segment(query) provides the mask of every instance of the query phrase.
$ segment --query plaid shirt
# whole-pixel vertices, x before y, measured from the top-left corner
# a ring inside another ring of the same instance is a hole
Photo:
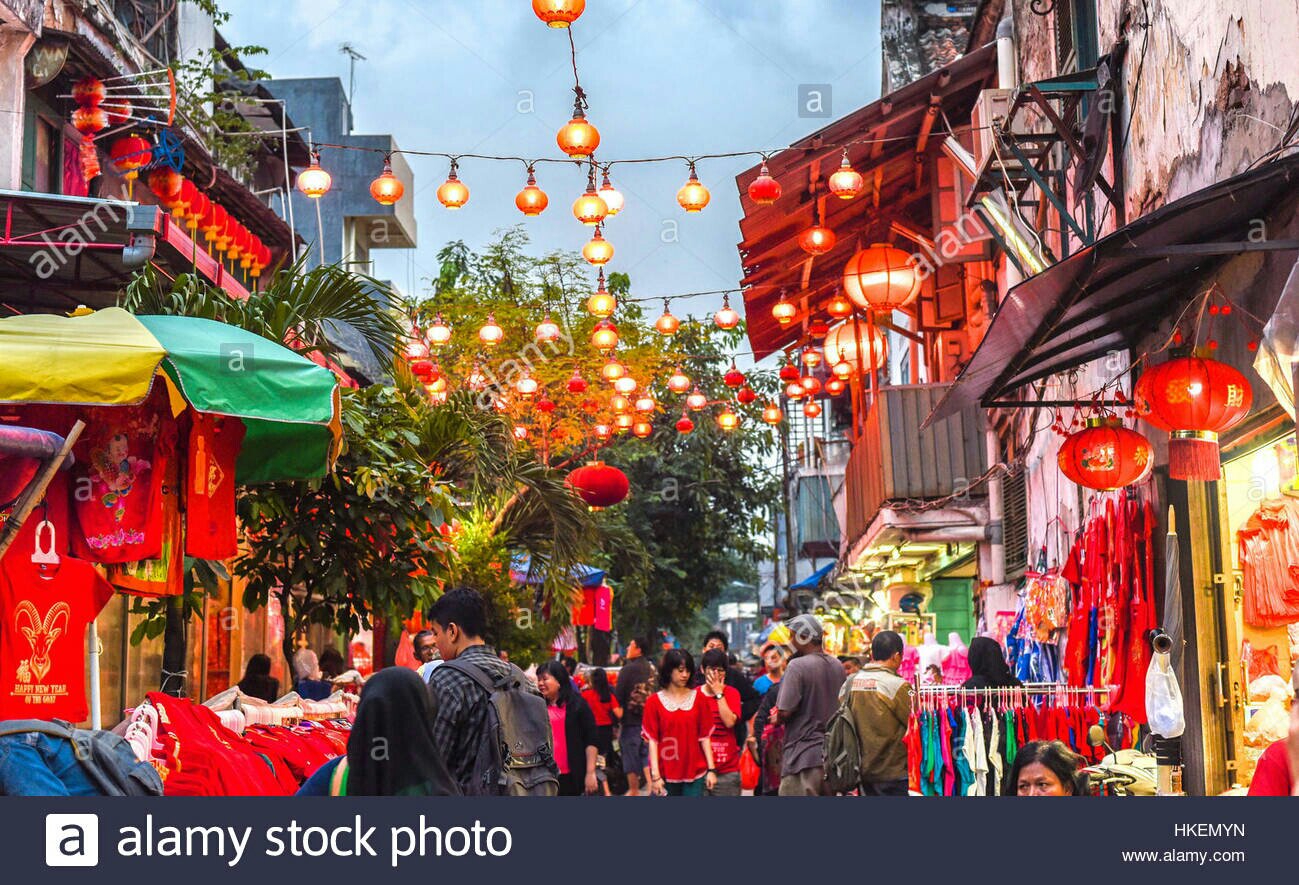
[[[471,677],[443,664],[432,670],[429,681],[435,704],[433,736],[438,746],[442,747],[447,766],[463,790],[470,789],[475,761],[482,742],[487,739],[486,733],[489,696]],[[497,678],[509,675],[512,665],[500,659],[494,650],[485,645],[467,647],[457,658],[480,668]],[[525,679],[525,686],[531,686]]]

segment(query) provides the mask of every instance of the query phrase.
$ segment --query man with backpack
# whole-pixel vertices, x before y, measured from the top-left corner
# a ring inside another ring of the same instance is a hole
[[[619,748],[622,767],[628,783],[627,796],[640,796],[640,784],[649,782],[649,769],[648,746],[641,735],[645,702],[656,687],[655,682],[657,676],[651,659],[652,645],[651,640],[638,638],[628,642],[626,661],[618,674],[614,694],[623,711],[619,736]]]
[[[900,634],[885,629],[876,634],[871,645],[871,661],[850,679],[845,687],[845,705],[851,716],[858,743],[859,790],[862,796],[908,796],[908,756],[905,740],[911,708],[911,685],[897,674],[903,658],[904,644]]]
[[[558,795],[558,769],[554,757],[549,714],[544,699],[518,667],[502,659],[482,639],[486,626],[486,605],[481,595],[469,587],[447,590],[430,609],[431,630],[443,663],[429,674],[429,686],[435,710],[433,737],[443,752],[450,772],[466,795]]]

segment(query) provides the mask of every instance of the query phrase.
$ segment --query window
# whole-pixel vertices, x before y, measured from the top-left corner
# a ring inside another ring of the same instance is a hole
[[[1055,9],[1055,33],[1057,73],[1061,74],[1094,67],[1099,57],[1098,45],[1099,41],[1095,0],[1058,0]]]

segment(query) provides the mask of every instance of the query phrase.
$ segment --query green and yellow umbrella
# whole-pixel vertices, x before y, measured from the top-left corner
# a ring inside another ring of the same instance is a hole
[[[247,430],[235,472],[241,485],[324,476],[336,456],[341,438],[338,384],[334,373],[288,348],[242,329],[207,319],[170,316],[135,316],[117,307],[77,316],[27,315],[0,319],[0,403],[102,406],[141,403],[160,378],[167,385],[176,414],[187,404],[200,412],[241,418]]]

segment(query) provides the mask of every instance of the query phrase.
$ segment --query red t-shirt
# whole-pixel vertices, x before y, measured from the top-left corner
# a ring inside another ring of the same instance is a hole
[[[1289,768],[1287,741],[1283,740],[1273,743],[1264,750],[1259,759],[1248,792],[1249,796],[1292,796],[1294,780]]]
[[[696,689],[680,707],[670,710],[665,706],[661,692],[652,693],[645,702],[642,726],[643,735],[659,744],[659,773],[665,781],[681,783],[694,781],[706,774],[707,764],[700,741],[708,738],[713,726],[712,711],[701,700],[702,694]]]
[[[90,563],[64,555],[57,566],[49,565],[44,573],[30,559],[30,552],[13,546],[0,562],[0,719],[62,719],[75,723],[84,722],[89,715],[85,692],[86,628],[114,594],[111,587]]]
[[[238,555],[235,504],[235,466],[245,434],[244,423],[238,419],[192,412],[185,480],[187,492],[185,519],[185,552],[190,556],[207,559],[222,560]]]
[[[700,692],[700,697],[709,711],[709,716],[711,728],[709,737],[717,774],[724,774],[738,772],[740,763],[739,749],[734,725],[728,727],[723,724],[720,713],[718,700]],[[738,691],[730,686],[725,686],[723,695],[729,709],[738,719],[741,709],[741,703]]]
[[[612,711],[617,702],[611,691],[608,702],[601,701],[597,692],[593,689],[587,689],[582,692],[582,697],[592,709],[597,726],[611,726],[613,722]]]

